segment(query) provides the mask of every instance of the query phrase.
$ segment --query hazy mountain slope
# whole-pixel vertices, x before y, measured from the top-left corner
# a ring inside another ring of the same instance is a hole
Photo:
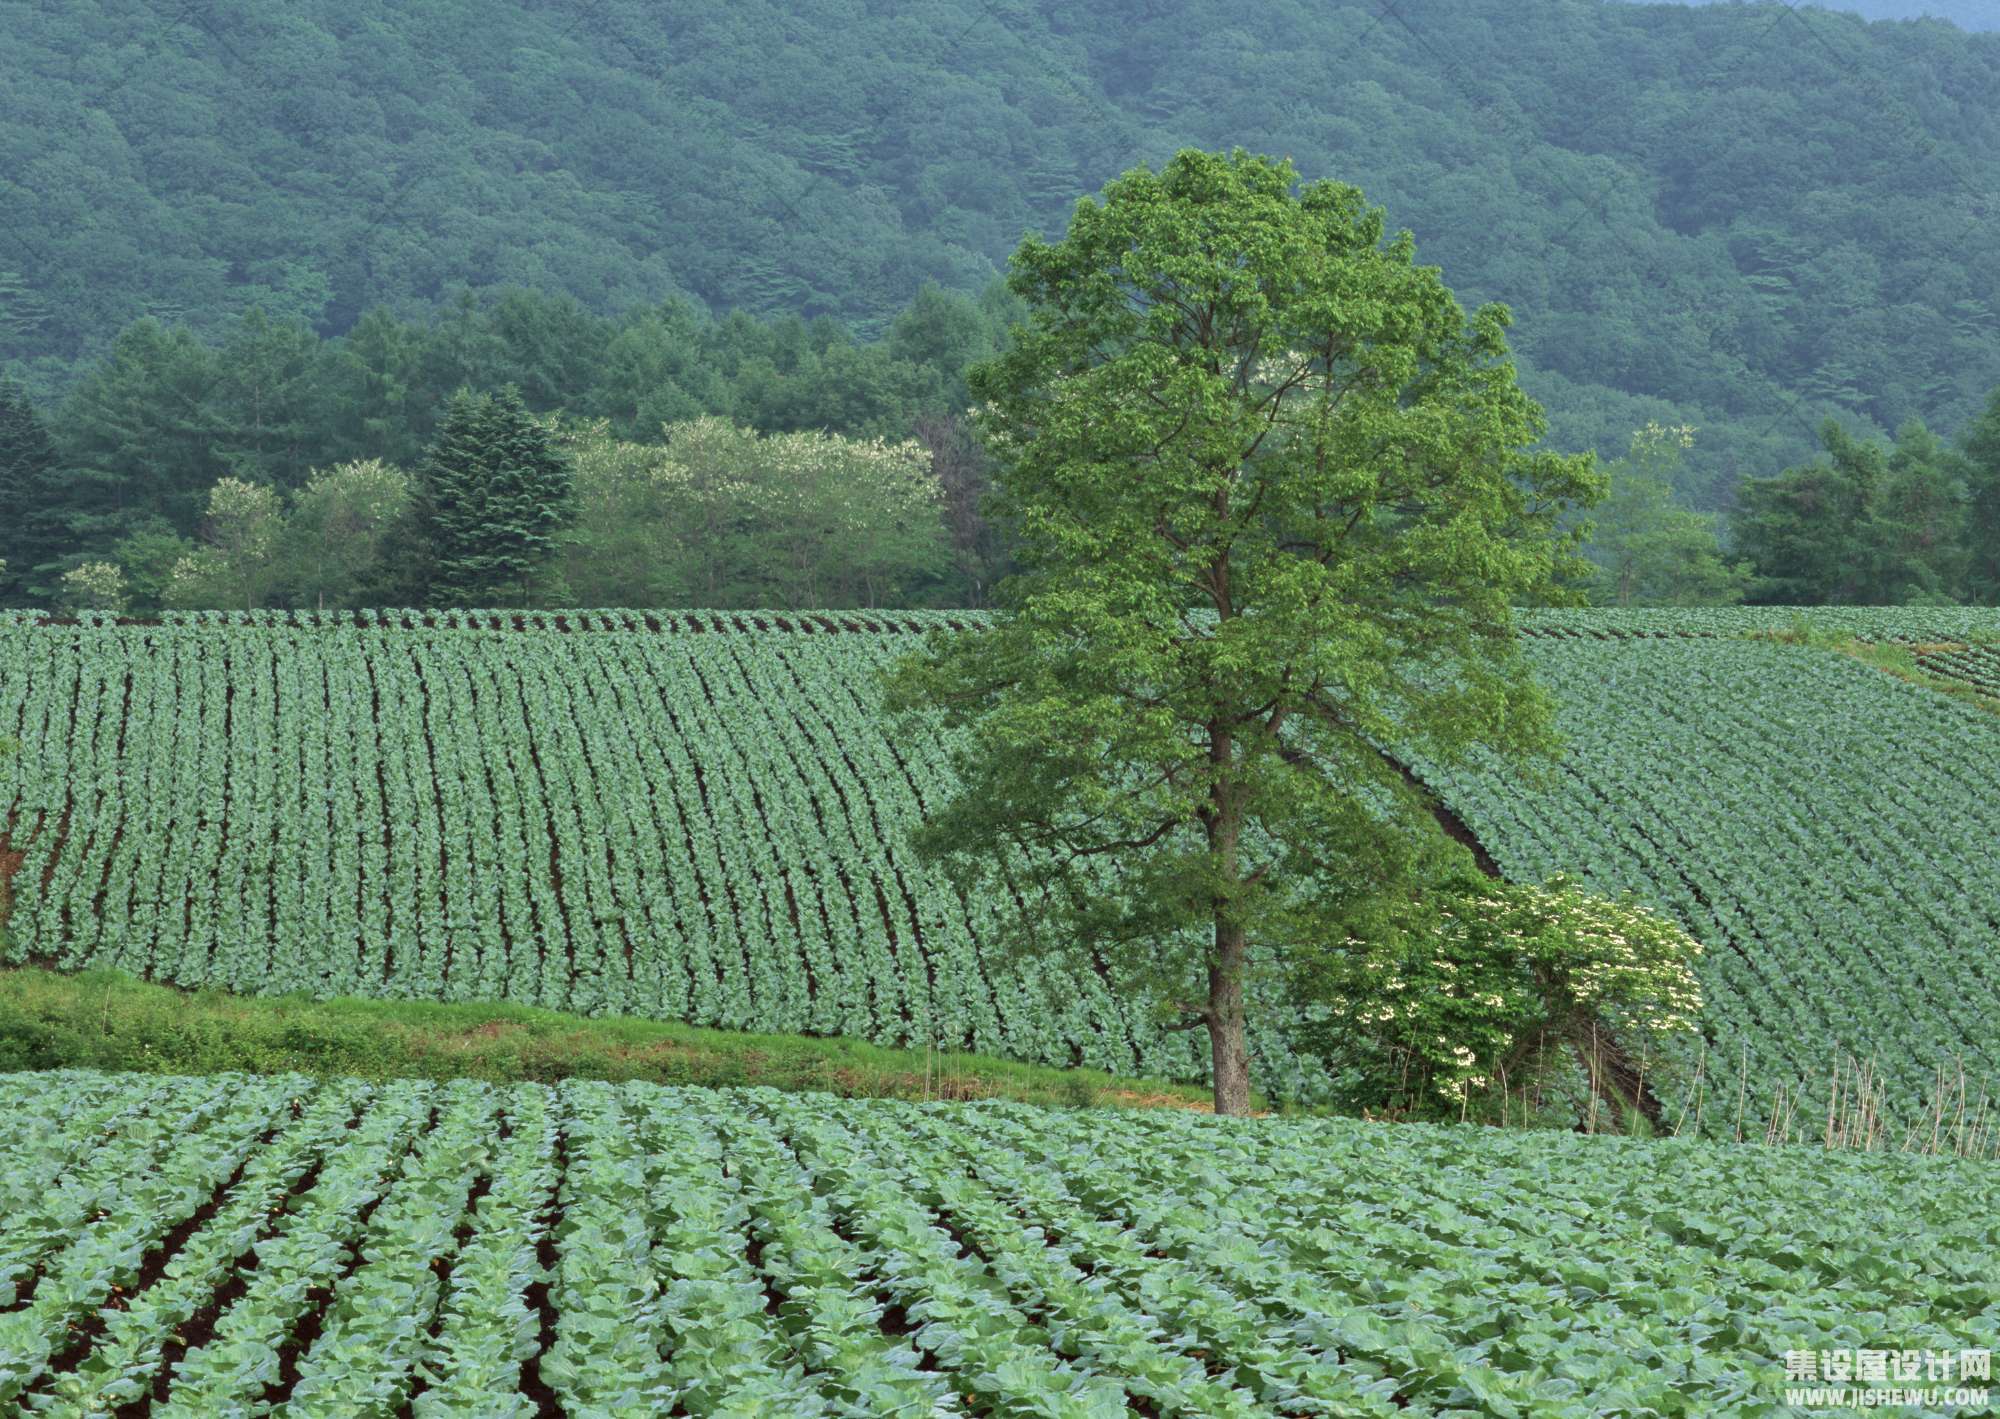
[[[180,14],[128,0],[0,3],[0,352],[49,389],[128,320],[153,310],[211,330],[253,301],[339,331],[369,304],[427,304],[458,283],[552,286],[609,308],[685,290],[714,305],[882,319],[929,277],[964,288],[988,280],[1025,228],[1057,229],[1070,203],[1128,165],[1195,143],[1289,153],[1304,173],[1360,182],[1467,298],[1509,300],[1530,387],[1553,406],[1560,440],[1614,449],[1647,416],[1705,427],[1695,466],[1714,488],[1802,453],[1823,414],[1888,426],[1916,414],[1950,431],[2000,379],[2000,266],[1988,155],[2000,149],[2000,39],[1816,13],[1771,19],[1768,8],[1631,7],[1586,0],[1406,0],[1401,4],[1147,0],[1101,9],[947,0],[889,7],[844,0],[728,6],[610,0],[580,5],[229,0]]]
[[[1992,0],[1815,0],[1821,8],[1854,14],[1871,21],[1934,18],[1947,20],[1969,31],[2000,31],[2000,4]],[[1642,0],[1643,3],[1673,3],[1691,5],[1741,2],[1737,0]],[[1782,3],[1782,0],[1766,0],[1766,3]]]

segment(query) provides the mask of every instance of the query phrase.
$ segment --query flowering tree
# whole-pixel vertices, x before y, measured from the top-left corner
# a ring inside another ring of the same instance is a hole
[[[274,488],[225,475],[211,488],[199,549],[174,563],[165,593],[168,605],[183,608],[234,606],[253,611],[265,603],[280,576],[279,548],[284,525],[282,502]]]
[[[99,560],[82,562],[68,570],[59,580],[58,605],[72,612],[96,611],[117,614],[124,610],[129,600],[124,570],[115,563]]]
[[[1678,923],[1635,903],[1594,896],[1562,877],[1542,887],[1460,876],[1442,881],[1390,919],[1368,941],[1351,936],[1335,949],[1299,961],[1298,998],[1323,1008],[1305,1034],[1338,1067],[1340,1100],[1350,1107],[1415,1112],[1462,1109],[1471,1094],[1501,1080],[1513,1086],[1572,1052],[1591,1070],[1601,1042],[1653,1043],[1694,1031],[1703,996],[1693,968],[1703,949]]]
[[[876,605],[910,594],[949,564],[941,494],[926,451],[915,443],[854,439],[818,431],[764,435],[715,416],[665,426],[662,444],[615,440],[603,422],[566,425],[562,438],[575,466],[579,526],[567,561],[569,581],[589,601],[587,587],[643,587],[652,604],[813,607]]]
[[[411,481],[406,470],[379,459],[349,461],[313,471],[292,497],[284,529],[283,554],[296,605],[337,607],[380,604],[391,569],[383,567],[390,535],[409,504]]]

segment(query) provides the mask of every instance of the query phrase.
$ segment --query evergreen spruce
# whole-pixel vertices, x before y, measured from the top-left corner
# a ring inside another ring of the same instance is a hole
[[[60,550],[53,542],[45,509],[50,505],[58,459],[55,443],[24,388],[12,378],[0,377],[0,600],[17,604],[29,598],[28,588],[35,566]]]
[[[428,572],[425,594],[431,604],[465,606],[528,605],[557,593],[548,575],[561,531],[575,519],[571,466],[547,429],[535,421],[511,387],[495,395],[460,394],[454,398],[420,468],[415,503],[415,531]]]
[[[1968,487],[1969,599],[1981,605],[2000,604],[2000,389],[1995,389],[1983,411],[1960,438]]]

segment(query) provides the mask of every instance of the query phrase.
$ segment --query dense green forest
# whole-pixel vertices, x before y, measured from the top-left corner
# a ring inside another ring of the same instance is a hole
[[[997,349],[1017,309],[1003,288],[970,298],[929,285],[870,342],[830,318],[709,318],[681,301],[598,317],[570,297],[515,290],[463,297],[417,320],[372,310],[347,335],[323,339],[300,320],[248,312],[211,341],[147,318],[128,328],[60,401],[46,406],[15,379],[0,382],[0,604],[126,611],[213,607],[498,604],[781,606],[984,604],[1005,560],[999,532],[981,513],[989,461],[968,427],[964,369]],[[532,517],[507,512],[504,481],[533,467]],[[467,575],[466,554],[514,568],[506,576]]]
[[[1936,18],[1947,20],[1969,31],[2000,31],[2000,7],[1988,0],[1820,0],[1819,8],[1851,13],[1872,21]],[[1741,3],[1741,0],[1676,0],[1677,3],[1696,5],[1723,3]]]
[[[64,400],[44,410],[19,382],[0,376],[1,604],[148,614],[173,609],[466,604],[707,607],[986,606],[1011,564],[1009,530],[984,512],[994,469],[967,416],[966,369],[1002,348],[1019,308],[1003,288],[968,297],[928,286],[871,342],[831,319],[708,317],[679,301],[604,318],[566,297],[516,290],[462,298],[421,320],[372,311],[340,338],[251,311],[212,344],[149,319],[130,327]],[[1913,420],[1882,441],[1824,422],[1814,457],[1741,483],[1730,516],[1690,509],[1675,493],[1702,431],[1648,421],[1605,466],[1611,496],[1592,512],[1590,598],[1611,605],[2000,602],[2000,389],[1952,440]],[[516,472],[534,471],[526,516],[505,507]],[[466,555],[506,574],[467,576]]]
[[[940,0],[913,9],[837,3],[494,5],[235,1],[171,13],[130,0],[0,4],[0,357],[44,404],[81,388],[136,318],[222,344],[252,307],[325,337],[347,333],[372,309],[415,320],[469,286],[547,290],[611,316],[681,295],[698,310],[840,318],[861,343],[880,334],[926,283],[983,291],[1024,229],[1058,230],[1072,202],[1127,167],[1192,145],[1290,154],[1303,173],[1359,183],[1467,301],[1507,300],[1525,386],[1551,410],[1551,443],[1617,454],[1647,421],[1701,430],[1676,476],[1697,507],[1722,506],[1741,477],[1772,473],[1813,453],[1825,418],[1879,439],[1915,416],[1947,436],[1964,428],[2000,377],[2000,268],[1987,156],[2000,147],[2000,39],[1777,5],[1635,6],[1592,0],[1406,0],[1399,4],[1158,0],[1101,8]]]

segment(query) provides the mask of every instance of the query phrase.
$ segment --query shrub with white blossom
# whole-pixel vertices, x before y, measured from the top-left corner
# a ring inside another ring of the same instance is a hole
[[[1319,1009],[1310,1031],[1336,1068],[1341,1096],[1352,1106],[1416,1114],[1462,1109],[1471,1093],[1503,1085],[1517,1090],[1527,1076],[1564,1056],[1614,1039],[1630,1055],[1664,1037],[1694,1031],[1703,1000],[1692,965],[1703,949],[1678,923],[1635,902],[1601,898],[1560,877],[1543,886],[1458,878],[1400,912],[1370,942],[1355,938],[1315,963],[1309,993]]]
[[[124,570],[115,563],[96,559],[81,563],[71,568],[60,577],[58,599],[61,608],[73,612],[103,612],[118,614],[126,608],[128,597]]]

